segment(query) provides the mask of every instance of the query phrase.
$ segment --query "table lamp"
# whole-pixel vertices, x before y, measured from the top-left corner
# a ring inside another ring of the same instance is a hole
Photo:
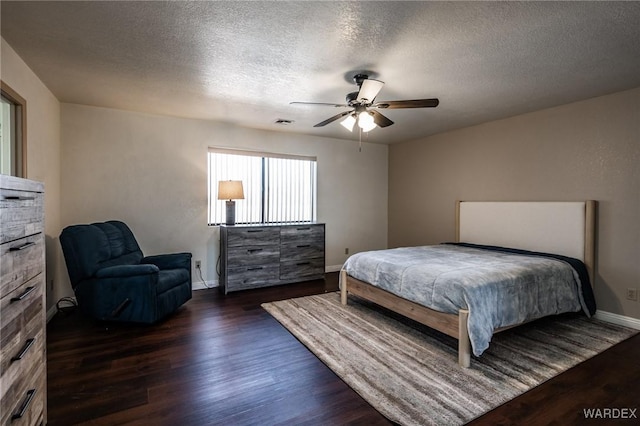
[[[226,200],[226,225],[235,225],[235,203],[234,199],[244,199],[242,181],[237,181],[230,180],[226,181],[219,181],[218,190],[218,200]]]

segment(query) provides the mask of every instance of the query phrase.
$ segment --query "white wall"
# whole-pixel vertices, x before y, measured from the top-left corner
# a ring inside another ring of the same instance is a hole
[[[318,173],[318,221],[326,223],[326,265],[332,269],[341,266],[345,259],[344,249],[348,247],[351,252],[387,247],[387,224],[388,146],[364,143],[360,153],[356,142],[247,129],[224,123],[170,117],[63,103],[61,107],[62,161],[62,224],[66,225],[114,219],[123,220],[131,227],[146,255],[189,250],[201,263],[208,282],[218,281],[215,270],[219,250],[218,227],[207,227],[207,151],[209,146],[262,150],[272,152],[316,156]]]
[[[599,310],[633,318],[640,319],[640,302],[626,299],[626,288],[640,288],[640,114],[640,88],[622,92],[474,126],[392,146],[389,153],[389,244],[393,246],[437,243],[454,239],[454,200],[598,200],[595,292]]]
[[[47,307],[52,307],[61,295],[60,279],[66,278],[66,270],[62,265],[62,257],[58,237],[61,230],[60,215],[60,104],[56,98],[8,44],[2,38],[0,50],[1,57],[0,78],[26,100],[27,140],[27,178],[43,182],[45,187],[45,221],[47,288]]]

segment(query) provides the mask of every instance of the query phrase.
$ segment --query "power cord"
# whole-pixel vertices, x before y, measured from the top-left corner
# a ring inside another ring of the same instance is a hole
[[[205,287],[209,289],[215,288],[213,286],[209,286],[203,278],[202,273],[201,267],[200,265],[196,265],[196,269],[198,272],[198,273],[200,280]]]
[[[68,315],[74,312],[77,308],[77,303],[75,299],[71,297],[63,297],[57,301],[56,305],[57,313],[61,313],[65,315]]]

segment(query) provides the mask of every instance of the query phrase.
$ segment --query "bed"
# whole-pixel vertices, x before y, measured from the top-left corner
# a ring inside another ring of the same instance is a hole
[[[582,310],[588,314],[596,311],[590,284],[593,280],[594,264],[595,201],[578,202],[457,202],[455,243],[413,248],[401,248],[355,254],[348,259],[340,273],[341,302],[346,306],[349,294],[363,298],[458,339],[458,363],[469,368],[472,352],[479,357],[495,333],[546,315]],[[529,306],[521,301],[531,299],[518,293],[530,284],[515,285],[510,281],[491,279],[493,273],[502,276],[513,274],[502,269],[510,267],[522,272],[526,280],[536,283],[538,299]],[[454,287],[444,287],[444,276],[456,277]],[[540,299],[556,301],[554,306],[541,305]],[[454,265],[453,271],[444,270],[446,261]],[[416,291],[411,285],[427,286]],[[490,293],[493,298],[488,302],[483,298]],[[428,265],[422,257],[429,256]]]

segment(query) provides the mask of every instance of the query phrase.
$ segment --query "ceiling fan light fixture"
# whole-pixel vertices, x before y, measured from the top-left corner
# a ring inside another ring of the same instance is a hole
[[[360,90],[347,94],[345,104],[337,104],[321,102],[291,102],[291,104],[319,105],[343,108],[350,108],[351,110],[338,113],[314,125],[315,128],[324,126],[339,120],[341,125],[352,133],[356,123],[358,124],[360,135],[363,131],[368,132],[378,127],[385,128],[395,123],[377,110],[380,109],[425,108],[432,108],[438,106],[439,102],[438,98],[385,101],[375,102],[378,94],[384,86],[384,82],[378,80],[370,79],[368,75],[363,73],[359,73],[352,77]]]
[[[342,126],[351,132],[353,131],[353,128],[356,122],[356,119],[353,114],[350,114],[343,120],[340,123]]]
[[[358,116],[358,125],[364,132],[368,132],[372,130],[377,127],[373,117],[368,111],[361,111]]]

